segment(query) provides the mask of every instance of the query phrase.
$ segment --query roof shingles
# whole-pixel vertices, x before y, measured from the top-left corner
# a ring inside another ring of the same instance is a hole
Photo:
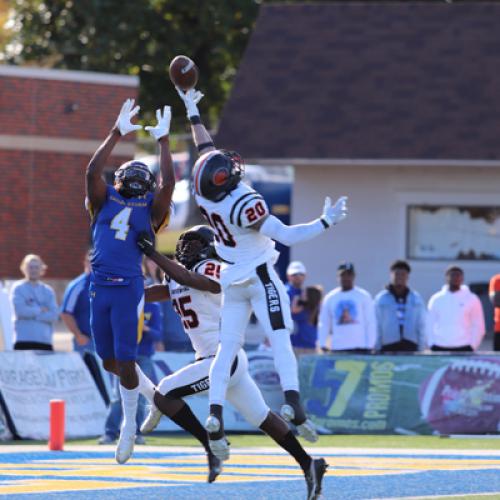
[[[237,150],[246,158],[348,158],[379,159],[384,158],[433,159],[500,159],[500,31],[496,23],[500,16],[500,4],[487,2],[445,4],[403,2],[375,4],[353,2],[326,4],[264,4],[240,67],[231,96],[225,107],[216,141],[223,147]]]

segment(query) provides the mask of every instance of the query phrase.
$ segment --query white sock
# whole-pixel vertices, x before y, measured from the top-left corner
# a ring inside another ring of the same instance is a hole
[[[127,389],[120,384],[119,388],[121,397],[123,413],[122,431],[126,429],[129,433],[135,433],[136,427],[136,418],[138,402],[139,392],[139,385],[133,389]]]
[[[210,404],[214,404],[223,405],[226,398],[227,387],[229,383],[231,366],[240,348],[240,342],[231,341],[220,342],[214,361],[211,366],[209,374],[209,400]]]
[[[274,330],[269,337],[273,353],[275,367],[280,379],[280,383],[283,391],[291,390],[299,392],[298,369],[297,360],[292,348],[289,330]]]
[[[138,388],[140,393],[147,399],[149,403],[153,403],[154,394],[155,390],[155,387],[152,381],[145,375],[137,363],[135,367],[138,378],[139,384]]]

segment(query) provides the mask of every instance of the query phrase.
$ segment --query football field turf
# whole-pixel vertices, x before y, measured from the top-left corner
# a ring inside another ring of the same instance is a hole
[[[14,443],[0,446],[0,495],[15,498],[136,499],[142,496],[149,499],[281,499],[292,500],[305,498],[305,482],[298,466],[265,436],[231,435],[232,454],[216,484],[207,484],[205,456],[191,439],[180,436],[155,436],[147,438],[148,446],[137,446],[133,458],[125,465],[118,465],[114,460],[114,446],[95,446],[95,440],[73,441],[67,444],[64,452],[48,452],[46,445],[29,442]],[[458,499],[463,498],[500,499],[500,439],[444,439],[435,437],[405,436],[321,436],[320,445],[308,449],[316,456],[324,456],[331,466],[325,478],[323,498],[328,499]]]

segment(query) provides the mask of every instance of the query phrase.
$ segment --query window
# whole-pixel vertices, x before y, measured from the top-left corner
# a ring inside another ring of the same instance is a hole
[[[500,260],[500,206],[491,207],[485,206],[423,205],[418,206],[412,205],[407,207],[407,258],[421,260]]]

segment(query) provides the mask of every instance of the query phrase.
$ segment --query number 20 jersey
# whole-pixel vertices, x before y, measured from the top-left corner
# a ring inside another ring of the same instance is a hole
[[[222,266],[221,280],[222,286],[226,286],[232,282],[245,279],[257,266],[269,261],[275,262],[279,255],[275,248],[275,244],[272,239],[249,227],[269,215],[268,206],[261,195],[245,183],[240,182],[237,187],[219,202],[214,202],[197,195],[196,200],[202,214],[215,231],[216,235],[216,242],[215,247],[218,255],[227,263]]]
[[[195,351],[197,359],[215,355],[219,341],[219,332],[221,301],[221,295],[198,290],[182,285],[167,277],[166,284],[168,285],[173,306],[180,318],[186,333],[189,337]],[[220,271],[220,262],[209,258],[195,265],[192,271],[219,283]]]

